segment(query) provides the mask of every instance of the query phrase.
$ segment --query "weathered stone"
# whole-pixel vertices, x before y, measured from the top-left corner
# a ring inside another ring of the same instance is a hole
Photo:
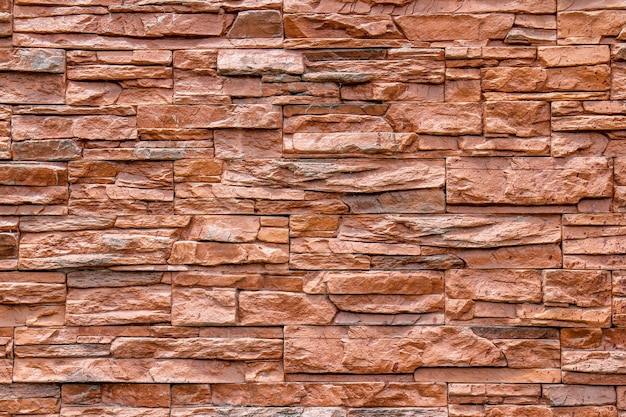
[[[67,296],[66,311],[66,317],[68,324],[79,325],[103,325],[137,323],[155,323],[166,322],[170,320],[170,309],[171,299],[169,286],[160,285],[146,286],[115,288],[70,289]]]
[[[503,340],[495,341],[495,343],[503,352],[507,359],[507,366],[514,369],[517,368],[527,369],[538,368],[558,368],[560,365],[560,343],[556,340],[525,340]]]
[[[63,139],[59,140],[32,140],[21,142],[12,143],[12,149],[14,160],[35,160],[58,161],[75,160],[80,158],[82,154],[82,148],[78,142],[70,139]]]
[[[466,0],[460,4],[455,1],[449,2],[424,3],[417,1],[404,1],[393,3],[394,7],[392,9],[394,15],[410,14],[411,13],[429,15],[443,13],[485,13],[494,12],[543,13],[550,14],[556,12],[556,1],[552,0],[547,1],[539,0],[513,0],[503,3],[494,1],[474,0]],[[309,13],[313,12],[322,13],[350,13],[366,14],[372,12],[379,13],[386,8],[388,3],[380,0],[359,4],[359,8],[346,8],[344,3],[338,2],[319,3],[314,0],[285,0],[285,11],[291,13]]]
[[[239,360],[249,360],[282,359],[282,341],[269,339],[258,339],[230,338],[226,339],[208,338],[171,339],[147,338],[128,338],[122,337],[115,339],[111,346],[111,354],[117,358],[179,358],[202,359]]]
[[[414,272],[381,272],[323,272],[308,274],[304,280],[303,290],[308,293],[319,294],[327,293],[332,294],[410,294],[414,295],[435,294],[443,292],[443,274],[434,271]]]
[[[239,294],[238,311],[239,322],[244,325],[269,325],[292,324],[330,324],[336,313],[336,309],[328,299],[321,295],[309,295],[294,293],[265,291],[257,292],[248,292],[244,291]]]
[[[612,68],[613,76],[611,82],[611,98],[615,100],[622,100],[626,98],[626,83],[623,81],[626,74],[626,65],[623,63],[616,62],[618,63],[613,63]]]
[[[603,36],[618,36],[622,28],[626,23],[626,11],[622,10],[599,10],[597,11],[564,11],[559,13],[557,21],[559,32],[559,38],[564,39],[570,43],[597,43]]]
[[[328,299],[341,311],[346,311],[360,313],[387,314],[419,313],[442,312],[444,304],[443,295],[428,295],[422,296],[400,295],[331,295]]]
[[[497,302],[540,302],[542,298],[541,272],[533,270],[451,270],[446,272],[446,295],[453,298],[470,299]]]
[[[283,138],[279,131],[269,130],[247,130],[240,129],[236,130],[215,130],[214,137],[215,156],[218,158],[230,159],[235,158],[277,158],[282,156],[283,146]]]
[[[475,368],[425,368],[417,369],[414,374],[415,380],[419,382],[463,382],[510,383],[555,383],[560,382],[561,377],[561,373],[559,369],[521,369],[473,367]]]
[[[492,406],[487,406],[485,410],[485,417],[503,417],[511,415],[522,417],[552,417],[553,414],[551,409],[546,406],[531,406],[503,405],[496,405]]]
[[[611,280],[608,273],[599,271],[577,271],[555,270],[544,270],[543,294],[543,300],[547,303],[561,303],[574,304],[581,307],[590,307],[605,306],[609,305],[609,295],[611,291]]]
[[[364,193],[422,188],[438,188],[443,185],[444,169],[441,161],[389,161],[385,160],[309,161],[295,161],[271,160],[260,164],[256,161],[230,161],[226,162],[221,183],[230,185],[296,188],[305,190],[329,192]]]
[[[29,73],[7,72],[0,72],[0,94],[2,97],[2,103],[13,104],[60,104],[64,103],[64,94],[65,82],[63,74],[45,74]]]
[[[390,16],[355,16],[336,14],[287,14],[285,17],[285,36],[291,38],[364,38],[368,39],[377,38],[404,38],[398,29]]]
[[[535,28],[513,27],[508,33],[504,40],[504,44],[521,45],[546,45],[544,44],[552,45],[556,42],[557,38],[556,30]]]
[[[444,62],[439,57],[425,56],[417,52],[415,57],[410,55],[410,48],[406,56],[399,55],[396,59],[380,60],[341,60],[319,61],[307,63],[307,72],[302,76],[306,80],[319,82],[324,81],[345,82],[349,84],[361,83],[369,81],[377,81],[387,83],[408,83],[426,83],[439,84],[444,81]],[[393,95],[393,84],[374,86],[377,95],[384,96]],[[398,90],[395,94],[401,94]],[[340,76],[344,78],[335,78]]]
[[[244,364],[240,362],[229,362],[210,360],[176,359],[134,359],[88,358],[81,359],[69,358],[57,359],[23,358],[17,358],[15,362],[14,380],[18,382],[117,382],[126,383],[130,382],[149,383],[179,383],[244,382]]]
[[[288,150],[295,153],[312,154],[388,154],[408,152],[417,141],[417,135],[412,133],[371,132],[355,133],[330,133],[295,133],[292,139],[289,143],[290,147]]]
[[[468,329],[451,327],[411,327],[403,328],[353,327],[288,327],[286,331],[285,354],[285,372],[334,373],[403,373],[412,372],[417,368],[425,366],[475,366],[505,366],[504,354],[488,340],[478,337]]]
[[[351,241],[396,243],[411,242],[429,246],[467,248],[490,248],[506,246],[537,244],[560,242],[561,235],[559,218],[554,216],[487,216],[473,215],[417,216],[395,215],[362,215],[343,218],[340,224],[338,237],[343,240]]]
[[[227,75],[256,75],[278,73],[302,74],[305,70],[301,53],[294,51],[270,50],[219,50],[217,60],[217,68],[219,73]]]
[[[261,104],[247,105],[209,105],[187,106],[169,106],[159,105],[138,107],[137,122],[139,128],[175,128],[179,129],[196,128],[244,128],[267,129],[279,128],[281,124],[281,116],[274,106]]]
[[[65,301],[65,285],[63,284],[28,282],[0,282],[0,303],[5,304],[22,304],[55,303],[61,303]]]
[[[191,415],[202,415],[232,417],[245,417],[253,413],[254,416],[263,417],[347,417],[345,409],[326,407],[250,407],[248,406],[234,407],[227,406],[219,407],[197,406],[195,407],[181,407],[172,408],[171,413],[171,417],[183,417]]]
[[[60,405],[60,390],[58,385],[40,384],[8,384],[0,386],[0,408],[4,413],[35,414],[39,414],[58,413]]]
[[[448,103],[444,104],[434,103],[425,103],[418,106],[410,104],[392,104],[386,116],[395,131],[451,135],[472,134],[482,134],[482,105],[472,103]]]
[[[74,232],[65,232],[27,233],[23,234],[20,243],[20,269],[50,269],[85,266],[106,266],[124,264],[128,265],[159,264],[164,264],[178,233],[177,229],[162,229],[128,230],[123,233],[113,229],[105,231],[97,230],[89,230]]]
[[[215,288],[211,289],[201,288],[184,288],[174,287],[172,291],[172,324],[178,326],[198,326],[236,324],[237,300],[236,290],[227,288]]]
[[[245,405],[279,406],[290,405],[315,406],[392,407],[396,406],[409,407],[413,406],[422,407],[436,407],[445,405],[445,384],[432,384],[368,382],[344,383],[340,382],[328,383],[308,383],[288,382],[281,384],[217,384],[212,386],[213,403],[220,405]]]
[[[585,198],[596,198],[609,196],[611,192],[610,181],[611,168],[610,163],[606,158],[578,158],[563,160],[532,158],[514,158],[509,160],[495,159],[481,159],[455,158],[448,160],[447,195],[447,202],[453,204],[517,204],[532,205],[555,204],[574,204]]]
[[[485,122],[484,130],[486,134],[491,136],[512,135],[523,137],[529,137],[550,135],[550,108],[548,103],[520,101],[521,102],[489,102],[485,104],[484,114]]]
[[[458,13],[455,9],[456,14],[448,15],[411,15],[397,16],[395,20],[409,40],[418,41],[451,41],[463,39],[472,40],[483,40],[498,39],[503,40],[513,25],[515,15],[509,14],[491,14],[475,15]]]
[[[110,36],[154,37],[173,36],[220,36],[233,19],[232,15],[224,14],[170,14],[162,15],[151,13],[116,13],[99,16],[89,15],[71,15],[59,17],[39,17],[15,20],[16,31],[23,32],[36,32],[59,33],[67,32],[94,33]]]
[[[551,385],[544,385],[542,388],[542,394],[543,398],[547,399],[548,403],[553,406],[570,406],[593,405],[610,405],[615,404],[616,398],[615,390],[611,387],[591,386]]]
[[[609,89],[610,68],[604,64],[594,66],[584,66],[564,68],[520,67],[509,67],[487,68],[482,70],[482,86],[485,91],[518,92],[542,92],[565,91],[605,91]]]
[[[63,73],[65,69],[65,54],[63,50],[51,49],[25,48],[18,48],[14,49],[0,49],[0,70],[5,71],[39,72],[48,73]]]
[[[174,265],[191,264],[210,266],[229,264],[248,264],[261,263],[276,264],[288,262],[288,249],[283,245],[259,243],[242,243],[240,244],[228,243],[184,241],[179,241],[174,243],[170,256],[167,262]]]
[[[553,307],[538,305],[528,305],[522,304],[517,306],[515,315],[519,318],[521,322],[529,325],[560,326],[564,327],[577,326],[602,327],[608,327],[611,319],[611,311],[609,307],[593,308],[561,307]]]
[[[228,33],[228,38],[273,38],[282,37],[283,33],[283,26],[282,17],[279,11],[273,10],[248,10],[238,13],[234,22]]]
[[[565,371],[571,371],[589,373],[616,374],[622,374],[626,373],[626,368],[624,365],[626,358],[623,352],[615,351],[595,351],[590,352],[580,351],[564,351],[562,355],[562,369]]]
[[[350,212],[358,214],[371,213],[439,213],[444,211],[445,205],[445,197],[443,189],[423,189],[419,190],[393,191],[376,194],[354,195],[347,195],[341,199],[350,207]]]
[[[607,64],[610,60],[610,52],[608,46],[577,46],[573,47],[565,46],[557,46],[553,47],[538,47],[538,57],[539,61],[543,66],[550,67]]]
[[[197,216],[192,219],[191,223],[185,233],[185,237],[189,240],[228,242],[251,242],[256,240],[260,227],[260,221],[258,217],[238,216]]]
[[[75,139],[106,140],[131,140],[137,137],[134,118],[109,115],[91,115],[67,117],[61,116],[15,115],[12,120],[13,139],[17,140],[77,138]]]

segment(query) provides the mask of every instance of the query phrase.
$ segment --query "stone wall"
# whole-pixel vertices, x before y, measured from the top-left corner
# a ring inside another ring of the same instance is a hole
[[[626,405],[626,1],[613,0],[0,0],[0,416],[273,417],[625,417]]]

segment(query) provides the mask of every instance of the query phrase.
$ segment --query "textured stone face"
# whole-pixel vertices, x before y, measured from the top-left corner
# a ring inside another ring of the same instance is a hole
[[[0,0],[0,417],[96,417],[626,417],[626,0]]]

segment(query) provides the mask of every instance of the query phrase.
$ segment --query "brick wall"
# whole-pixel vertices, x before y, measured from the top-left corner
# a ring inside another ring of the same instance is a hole
[[[0,416],[283,417],[625,417],[626,405],[626,1],[617,0],[0,0]]]

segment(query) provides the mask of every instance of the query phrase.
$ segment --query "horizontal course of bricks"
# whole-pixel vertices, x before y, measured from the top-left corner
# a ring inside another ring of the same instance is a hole
[[[626,417],[626,0],[0,0],[0,416],[247,417]]]

